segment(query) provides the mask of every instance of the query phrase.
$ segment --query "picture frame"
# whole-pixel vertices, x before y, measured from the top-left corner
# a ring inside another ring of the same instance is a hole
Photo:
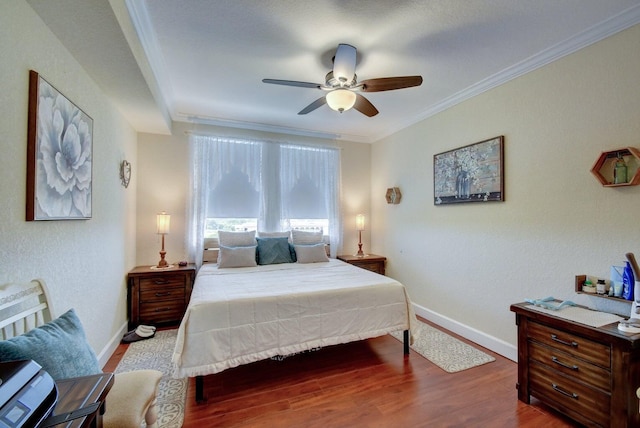
[[[88,219],[92,217],[92,165],[93,119],[67,98],[35,71],[30,70],[27,142],[27,182],[26,221]]]
[[[504,201],[504,136],[499,136],[434,155],[434,205],[440,205],[477,202],[497,202]]]

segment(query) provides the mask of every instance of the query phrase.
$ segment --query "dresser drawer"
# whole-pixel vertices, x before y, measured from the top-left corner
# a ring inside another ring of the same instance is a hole
[[[167,321],[180,320],[184,313],[186,304],[183,298],[178,300],[160,301],[159,302],[145,303],[140,305],[140,320],[145,323],[152,324],[167,322]]]
[[[529,341],[537,341],[567,353],[572,356],[580,358],[598,366],[608,369],[611,367],[611,351],[610,346],[600,343],[578,336],[533,322],[529,323]]]
[[[579,382],[573,380],[536,362],[532,362],[530,366],[529,378],[531,395],[535,396],[561,411],[573,412],[572,416],[578,420],[587,420],[592,421],[601,426],[610,426],[610,395],[596,389],[591,388]]]
[[[598,388],[608,393],[611,391],[611,375],[609,371],[605,369],[575,357],[568,353],[561,351],[555,348],[534,342],[530,344],[529,353],[530,359],[545,365],[552,369],[565,374],[575,379],[584,383]]]

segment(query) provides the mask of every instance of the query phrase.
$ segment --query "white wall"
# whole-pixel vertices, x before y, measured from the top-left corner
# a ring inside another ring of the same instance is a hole
[[[156,213],[164,210],[171,215],[171,233],[165,237],[165,248],[167,252],[167,259],[171,264],[188,258],[184,240],[186,221],[186,200],[189,188],[189,159],[188,132],[192,131],[224,136],[251,138],[262,138],[270,140],[298,142],[310,144],[336,145],[341,148],[343,195],[343,214],[344,240],[343,253],[352,254],[356,252],[358,239],[355,227],[355,218],[358,213],[363,213],[370,219],[371,192],[370,181],[370,154],[371,148],[370,144],[338,142],[305,137],[301,137],[230,128],[182,123],[173,123],[173,135],[140,134],[138,145],[138,165],[134,165],[139,179],[137,201],[137,264],[142,265],[158,264],[161,244],[160,237],[155,234]],[[364,250],[369,249],[369,229],[363,232]]]
[[[108,358],[120,338],[119,334],[126,325],[126,273],[135,263],[135,215],[136,181],[134,176],[128,190],[120,185],[119,162],[125,158],[136,164],[136,134],[87,74],[49,30],[27,3],[21,0],[2,2],[0,14],[0,121],[2,154],[0,161],[0,283],[29,281],[33,278],[43,278],[50,289],[55,310],[58,316],[70,308],[75,308],[84,326],[90,343],[99,356]],[[93,217],[88,220],[25,222],[28,82],[30,68],[35,70],[93,119]]]
[[[602,151],[631,146],[640,148],[640,29],[638,25],[465,102],[374,144],[372,155],[372,210],[374,225],[372,235],[374,251],[388,256],[388,274],[404,283],[422,314],[515,359],[516,335],[515,319],[508,306],[525,299],[551,296],[601,308],[604,300],[574,293],[574,275],[587,274],[608,278],[610,265],[621,264],[629,250],[640,255],[640,187],[604,188],[589,171]],[[433,206],[433,155],[500,135],[505,135],[505,202]],[[403,195],[401,205],[389,206],[378,198],[390,186],[399,186]],[[606,309],[627,314],[630,306],[617,302]]]

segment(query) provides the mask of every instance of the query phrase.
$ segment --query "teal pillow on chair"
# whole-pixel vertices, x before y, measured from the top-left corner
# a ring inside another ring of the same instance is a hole
[[[72,308],[60,317],[46,324],[36,328],[22,335],[5,340],[0,342],[0,361],[27,360],[35,360],[55,380],[96,374],[102,372],[95,353],[88,343],[81,323],[74,310]]]

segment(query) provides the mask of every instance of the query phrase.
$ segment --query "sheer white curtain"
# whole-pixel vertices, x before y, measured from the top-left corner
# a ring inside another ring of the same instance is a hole
[[[187,247],[190,259],[201,265],[204,246],[205,222],[207,217],[236,217],[241,218],[258,217],[258,230],[275,231],[287,225],[290,218],[329,218],[329,234],[331,256],[335,258],[342,246],[342,234],[340,194],[340,153],[338,148],[309,146],[267,141],[256,141],[192,134],[190,138],[191,183],[187,209],[188,219]]]
[[[280,148],[280,178],[281,196],[280,217],[285,221],[292,219],[308,219],[329,218],[329,230],[324,232],[329,235],[331,256],[335,258],[342,245],[342,235],[340,201],[340,153],[338,149],[331,148],[282,144]]]

